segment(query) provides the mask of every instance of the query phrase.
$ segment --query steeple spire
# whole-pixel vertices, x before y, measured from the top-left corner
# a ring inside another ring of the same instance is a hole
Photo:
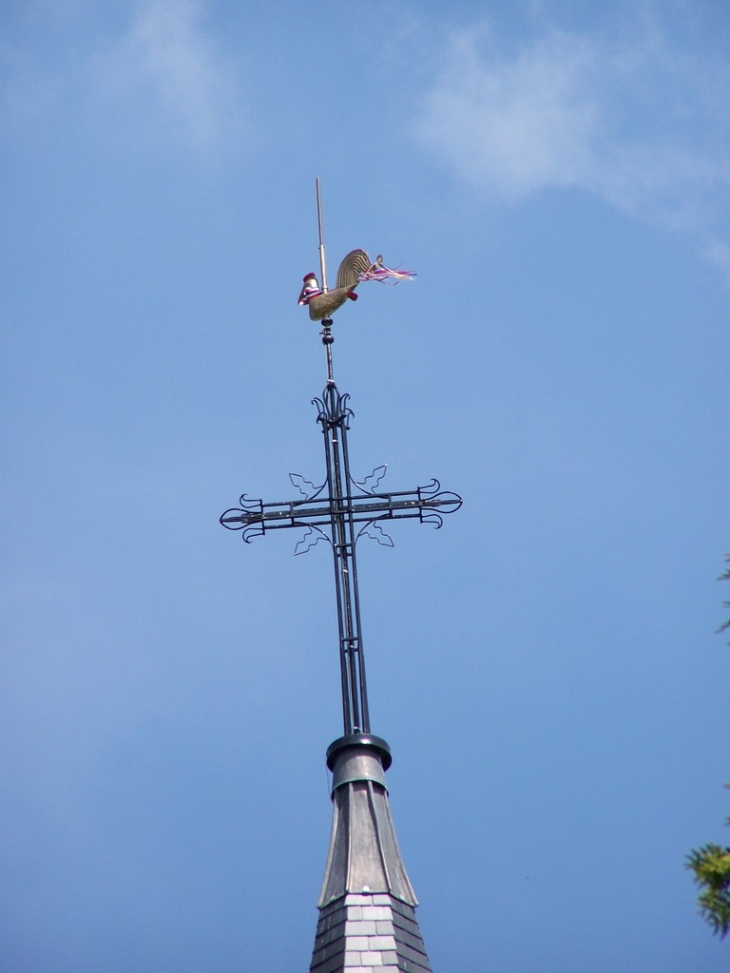
[[[431,969],[415,916],[417,901],[398,849],[390,812],[385,774],[391,763],[391,751],[385,740],[371,734],[361,623],[356,554],[358,540],[365,535],[388,547],[394,543],[381,526],[384,520],[417,518],[440,528],[443,514],[457,510],[463,501],[457,494],[441,490],[437,480],[411,491],[381,492],[378,488],[386,472],[383,465],[359,482],[351,474],[347,436],[352,415],[347,394],[340,394],[333,377],[332,317],[323,317],[321,335],[326,354],[327,380],[321,396],[314,399],[324,440],[326,477],[319,487],[292,473],[290,480],[300,490],[301,500],[267,503],[241,495],[238,507],[225,511],[219,522],[229,529],[240,530],[246,543],[270,530],[293,527],[306,529],[294,552],[302,555],[323,538],[330,544],[333,555],[338,626],[343,724],[343,734],[327,749],[327,764],[332,773],[333,824],[323,884],[318,903],[320,912],[310,973],[377,973],[423,973]],[[362,266],[358,280],[413,276],[405,272],[392,271],[382,265],[382,257],[371,266],[365,251],[353,251],[341,262],[337,287],[354,288],[351,266]],[[323,297],[336,294],[326,289],[320,187],[317,179],[317,198]]]

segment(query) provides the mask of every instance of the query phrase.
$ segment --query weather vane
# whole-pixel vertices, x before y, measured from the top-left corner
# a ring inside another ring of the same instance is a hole
[[[241,530],[245,543],[273,529],[304,528],[305,532],[294,552],[302,555],[322,539],[329,543],[333,553],[339,638],[344,736],[328,748],[328,764],[332,770],[337,752],[357,742],[369,744],[379,752],[386,770],[390,763],[390,750],[384,740],[371,736],[361,625],[356,555],[357,542],[366,535],[384,546],[394,546],[391,538],[382,528],[383,521],[415,518],[441,528],[443,514],[458,510],[463,500],[454,492],[442,491],[437,480],[409,491],[385,492],[378,489],[387,469],[383,464],[359,481],[351,475],[347,436],[353,412],[348,404],[349,395],[340,393],[333,378],[331,315],[349,300],[357,300],[355,289],[361,282],[376,281],[392,284],[415,277],[413,272],[387,268],[380,255],[372,262],[365,251],[357,248],[346,255],[339,266],[335,288],[328,291],[323,237],[320,181],[316,180],[321,288],[314,273],[306,274],[298,304],[308,306],[310,319],[321,322],[327,362],[327,383],[321,396],[313,399],[318,411],[317,420],[324,436],[326,477],[318,487],[297,473],[289,476],[302,497],[289,501],[268,503],[242,495],[238,507],[224,511],[219,522],[230,530]]]
[[[314,273],[308,273],[303,279],[303,287],[299,296],[298,304],[309,306],[309,315],[312,320],[331,324],[330,316],[349,299],[354,301],[359,298],[355,290],[359,283],[374,280],[384,283],[396,283],[400,280],[411,279],[416,276],[414,272],[388,268],[384,265],[382,255],[378,255],[373,263],[363,249],[355,249],[346,255],[339,266],[335,288],[331,291],[327,289],[325,251],[323,238],[320,181],[316,179],[319,237],[319,248],[322,283],[321,289]]]

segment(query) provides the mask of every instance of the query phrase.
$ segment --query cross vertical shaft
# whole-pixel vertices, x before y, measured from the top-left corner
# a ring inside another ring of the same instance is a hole
[[[362,641],[356,556],[357,532],[350,495],[351,478],[347,442],[348,419],[351,413],[346,404],[347,396],[342,397],[330,378],[321,399],[315,400],[320,408],[318,418],[324,435],[327,478],[332,529],[332,543],[338,619],[342,692],[344,735],[370,732],[366,677]]]

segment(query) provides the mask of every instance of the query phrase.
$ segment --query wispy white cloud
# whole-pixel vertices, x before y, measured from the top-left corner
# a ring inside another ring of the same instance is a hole
[[[15,33],[0,41],[0,109],[11,123],[35,129],[62,121],[63,130],[122,145],[133,151],[149,147],[193,151],[211,158],[251,140],[252,128],[248,122],[238,65],[208,26],[206,0],[134,0],[117,10],[86,0],[75,0],[56,10],[48,0],[31,0]]]
[[[482,26],[452,37],[440,72],[424,98],[411,132],[462,179],[486,197],[515,202],[545,189],[575,188],[591,192],[629,214],[694,232],[710,241],[719,206],[726,215],[730,185],[730,71],[727,66],[669,45],[657,28],[637,28],[629,40],[547,30],[507,58],[501,54],[493,36]],[[725,244],[705,244],[709,257]]]
[[[420,139],[445,159],[461,177],[485,191],[512,200],[548,186],[574,185],[589,178],[598,121],[596,104],[580,82],[591,70],[591,53],[587,43],[568,43],[565,37],[555,36],[518,55],[513,61],[498,62],[482,55],[478,50],[482,31],[461,34],[452,41],[446,67],[425,100],[421,116],[414,129]]]
[[[195,0],[145,0],[138,4],[128,31],[105,51],[96,55],[93,62],[95,98],[102,111],[115,113],[122,125],[133,124],[136,130],[177,140],[203,151],[215,150],[240,135],[243,127],[242,116],[234,69],[205,28],[203,5]]]
[[[706,258],[720,270],[730,283],[730,245],[723,241],[716,239],[710,239],[704,249],[704,254]]]

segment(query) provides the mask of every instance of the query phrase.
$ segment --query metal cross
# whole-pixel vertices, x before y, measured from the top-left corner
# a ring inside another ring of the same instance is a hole
[[[305,553],[322,538],[329,540],[333,553],[339,634],[344,734],[370,734],[370,729],[357,574],[356,547],[359,537],[368,536],[387,546],[393,546],[393,541],[380,527],[381,521],[414,518],[442,527],[442,514],[457,511],[463,500],[455,493],[441,490],[437,479],[412,491],[380,492],[377,488],[385,473],[385,466],[378,467],[362,481],[355,481],[350,471],[347,437],[352,411],[348,405],[349,394],[340,394],[333,379],[331,319],[324,319],[322,337],[327,353],[328,380],[322,395],[312,400],[318,409],[317,419],[324,435],[326,470],[326,480],[318,488],[297,473],[289,475],[304,499],[268,503],[242,495],[238,506],[225,511],[219,521],[227,529],[243,531],[242,538],[247,543],[271,530],[295,527],[307,529],[295,549],[295,554]]]

